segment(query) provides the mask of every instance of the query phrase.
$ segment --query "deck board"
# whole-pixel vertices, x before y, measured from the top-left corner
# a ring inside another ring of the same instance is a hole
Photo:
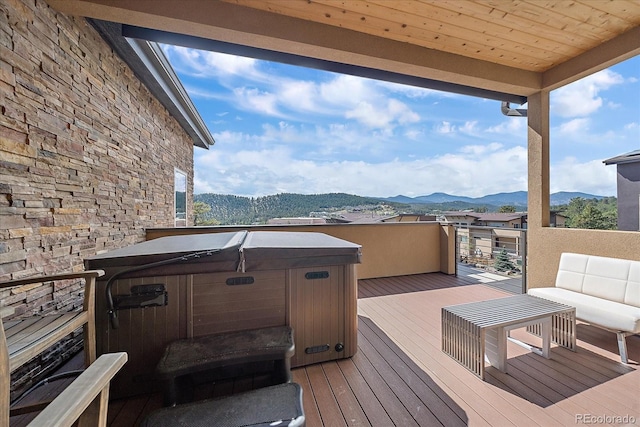
[[[351,357],[337,362],[355,397],[361,406],[368,419],[370,425],[382,427],[392,425],[393,423],[390,417],[367,382],[361,374]]]
[[[583,414],[635,417],[635,425],[640,424],[640,399],[636,396],[640,386],[640,336],[627,337],[630,365],[620,363],[615,334],[584,324],[577,324],[577,352],[552,345],[550,360],[508,342],[508,374],[488,366],[484,382],[441,351],[441,333],[440,312],[443,306],[503,297],[512,294],[465,275],[457,277],[434,273],[408,276],[360,280],[358,308],[358,351],[352,358],[315,364],[293,370],[293,380],[302,385],[307,427],[336,426],[507,426],[545,426],[576,425],[576,415]],[[111,401],[108,424],[113,427],[136,426],[148,412],[160,406],[162,397],[158,394]],[[238,381],[212,385],[200,393],[218,396],[262,385],[259,379]],[[521,329],[511,331],[515,337],[532,345],[540,346],[540,339]]]
[[[309,365],[306,369],[313,394],[318,407],[323,425],[339,426],[346,425],[345,421],[335,396],[323,369],[323,364]]]
[[[384,379],[382,374],[379,370],[369,359],[364,351],[359,351],[352,359],[356,366],[371,388],[376,397],[395,425],[414,426],[418,425],[406,408],[399,396],[395,394],[390,386]],[[360,334],[358,337],[362,346],[367,343]]]

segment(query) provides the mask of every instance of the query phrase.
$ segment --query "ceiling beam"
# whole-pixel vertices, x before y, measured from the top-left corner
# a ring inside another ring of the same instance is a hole
[[[191,36],[138,27],[122,25],[122,33],[124,37],[160,43],[218,52],[299,66],[337,73],[357,76],[418,87],[507,102],[513,102],[521,105],[525,103],[527,98],[523,96],[494,91],[408,75],[347,64],[273,51]]]
[[[183,0],[179,2],[171,0],[136,1],[124,0],[47,0],[53,8],[67,14],[83,16],[189,36],[290,55],[375,70],[481,89],[492,92],[515,95],[521,99],[540,90],[542,86],[541,74],[396,41],[324,24],[312,22],[228,3],[213,1]]]
[[[640,27],[636,27],[615,38],[601,44],[594,48],[543,73],[543,87],[547,90],[552,90],[573,82],[582,78],[640,54]]]

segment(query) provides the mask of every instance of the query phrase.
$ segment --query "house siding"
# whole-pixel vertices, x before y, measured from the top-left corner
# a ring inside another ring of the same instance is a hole
[[[100,252],[119,248],[144,240],[146,227],[173,227],[174,167],[184,171],[188,178],[188,212],[192,212],[193,140],[85,19],[60,14],[41,0],[0,0],[0,282],[15,278],[82,270],[84,258]],[[0,317],[8,319],[19,315],[71,310],[82,304],[82,288],[76,283],[0,291]]]
[[[618,229],[629,231],[640,231],[640,161],[627,163],[617,164],[617,171],[618,221]]]

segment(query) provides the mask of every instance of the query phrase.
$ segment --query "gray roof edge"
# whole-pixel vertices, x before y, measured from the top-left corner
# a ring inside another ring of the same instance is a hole
[[[193,140],[196,146],[207,149],[216,142],[203,120],[159,45],[154,42],[123,37],[121,31],[121,24],[93,19],[87,19],[115,51],[129,66],[140,80],[180,124]]]
[[[607,159],[602,162],[606,165],[617,164],[631,163],[636,162],[640,162],[640,150],[634,150],[634,151]]]

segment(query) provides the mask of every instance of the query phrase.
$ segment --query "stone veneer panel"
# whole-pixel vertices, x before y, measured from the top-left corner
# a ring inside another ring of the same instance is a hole
[[[66,16],[51,8],[43,0],[0,0],[0,281],[37,275],[82,270],[84,257],[143,241],[146,227],[173,227],[173,197],[174,167],[193,176],[193,142],[185,131],[92,27],[83,18]],[[73,309],[82,303],[82,290],[76,282],[68,285],[0,290],[0,316],[6,319],[21,315]],[[192,194],[192,181],[189,177],[188,194]],[[193,201],[189,198],[189,213]]]

